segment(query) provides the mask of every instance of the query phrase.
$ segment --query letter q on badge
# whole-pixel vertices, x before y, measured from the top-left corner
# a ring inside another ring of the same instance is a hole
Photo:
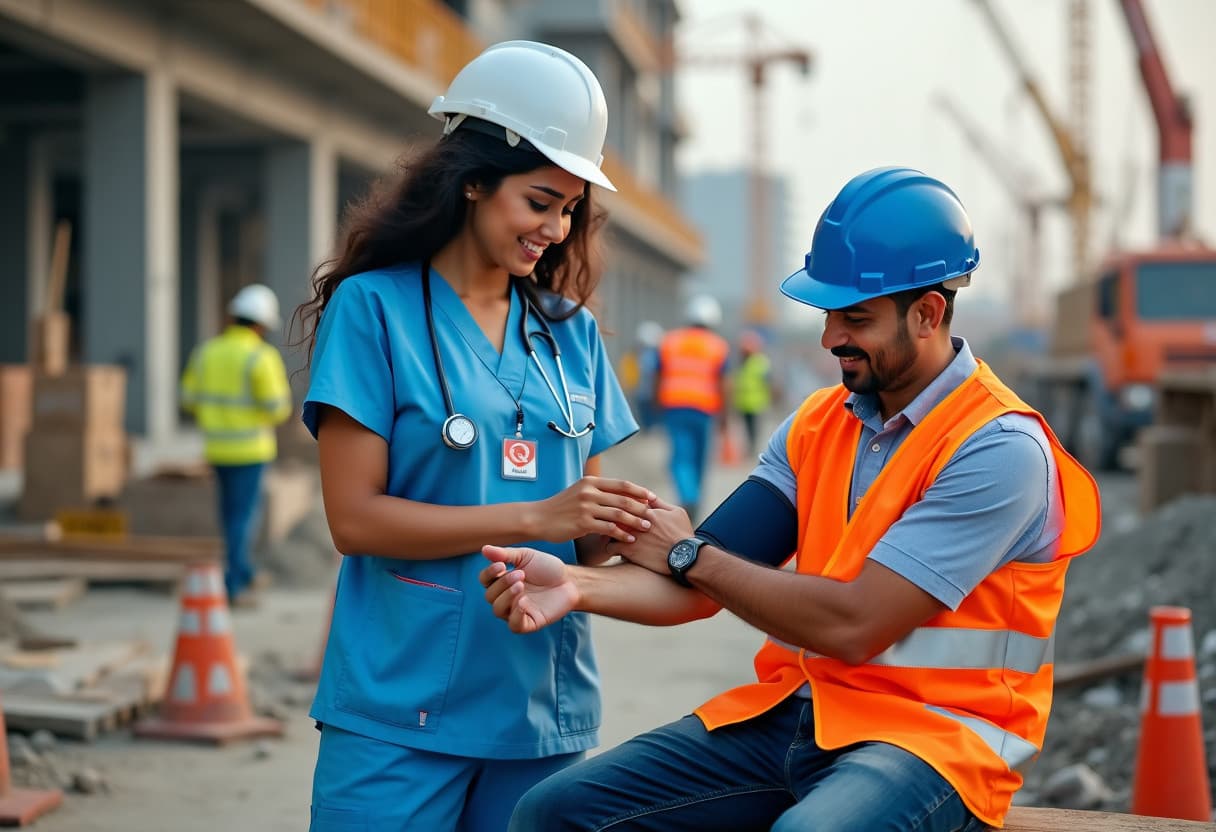
[[[516,479],[535,480],[537,476],[536,441],[509,437],[503,440],[502,476],[507,479]]]

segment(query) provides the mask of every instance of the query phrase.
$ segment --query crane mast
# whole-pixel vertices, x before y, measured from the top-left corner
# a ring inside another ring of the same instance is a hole
[[[1140,0],[1118,0],[1135,45],[1141,77],[1152,108],[1158,133],[1159,157],[1158,180],[1158,233],[1162,239],[1175,240],[1188,236],[1193,232],[1192,205],[1193,176],[1192,171],[1192,146],[1193,118],[1188,102],[1174,90]]]

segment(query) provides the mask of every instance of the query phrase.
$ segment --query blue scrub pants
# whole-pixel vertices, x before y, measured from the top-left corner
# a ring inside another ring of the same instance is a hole
[[[256,521],[261,502],[261,486],[265,462],[245,465],[213,465],[217,477],[221,528],[224,536],[226,555],[225,584],[229,602],[249,586],[254,575],[250,552],[256,527]]]
[[[636,738],[544,780],[520,799],[510,823],[510,832],[801,832],[907,832],[975,832],[988,828],[970,813],[953,787],[925,762],[892,744],[869,742],[825,752],[814,742],[813,707],[808,700],[791,697],[770,712],[742,723],[707,732],[697,717],[689,716]]]
[[[693,516],[699,508],[714,419],[712,415],[690,408],[670,408],[665,411],[664,417],[671,444],[670,471],[679,503]],[[692,517],[693,523],[697,521],[697,517]]]
[[[512,811],[520,795],[541,780],[585,757],[583,752],[526,760],[489,760],[440,754],[396,745],[325,725],[322,730],[313,786],[310,832],[497,832],[505,832]]]

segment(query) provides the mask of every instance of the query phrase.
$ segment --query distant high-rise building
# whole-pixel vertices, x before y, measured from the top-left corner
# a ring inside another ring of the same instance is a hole
[[[683,212],[700,232],[706,247],[704,264],[688,274],[686,292],[708,292],[719,299],[725,312],[724,331],[732,335],[746,322],[751,301],[752,273],[757,252],[749,213],[750,195],[749,189],[750,173],[743,169],[703,172],[686,176],[682,184],[680,203]],[[768,307],[774,314],[771,324],[778,325],[783,316],[781,296],[778,288],[782,279],[797,268],[789,259],[786,220],[788,216],[788,190],[784,177],[765,176],[769,198],[767,215],[772,221],[767,233],[768,255],[764,260],[771,275],[761,281]]]

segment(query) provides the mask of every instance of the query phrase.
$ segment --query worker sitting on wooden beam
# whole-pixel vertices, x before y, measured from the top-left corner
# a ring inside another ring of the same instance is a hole
[[[630,543],[611,543],[619,563],[596,567],[570,566],[534,549],[487,547],[482,580],[496,613],[520,633],[533,633],[577,609],[658,626],[707,617],[724,607],[768,635],[755,660],[757,680],[717,696],[689,715],[549,777],[523,795],[509,827],[516,832],[620,828],[635,830],[976,830],[1001,825],[1025,771],[1041,750],[1052,694],[1052,637],[1068,564],[1093,545],[1100,531],[1099,493],[1092,477],[1066,453],[1044,420],[1007,388],[950,328],[956,289],[967,285],[980,260],[968,216],[953,190],[917,170],[884,167],[852,178],[822,214],[804,267],[781,284],[787,297],[826,311],[822,346],[839,359],[842,384],[813,393],[776,430],[752,473],[695,532],[684,510],[661,502],[648,513],[653,526]]]

